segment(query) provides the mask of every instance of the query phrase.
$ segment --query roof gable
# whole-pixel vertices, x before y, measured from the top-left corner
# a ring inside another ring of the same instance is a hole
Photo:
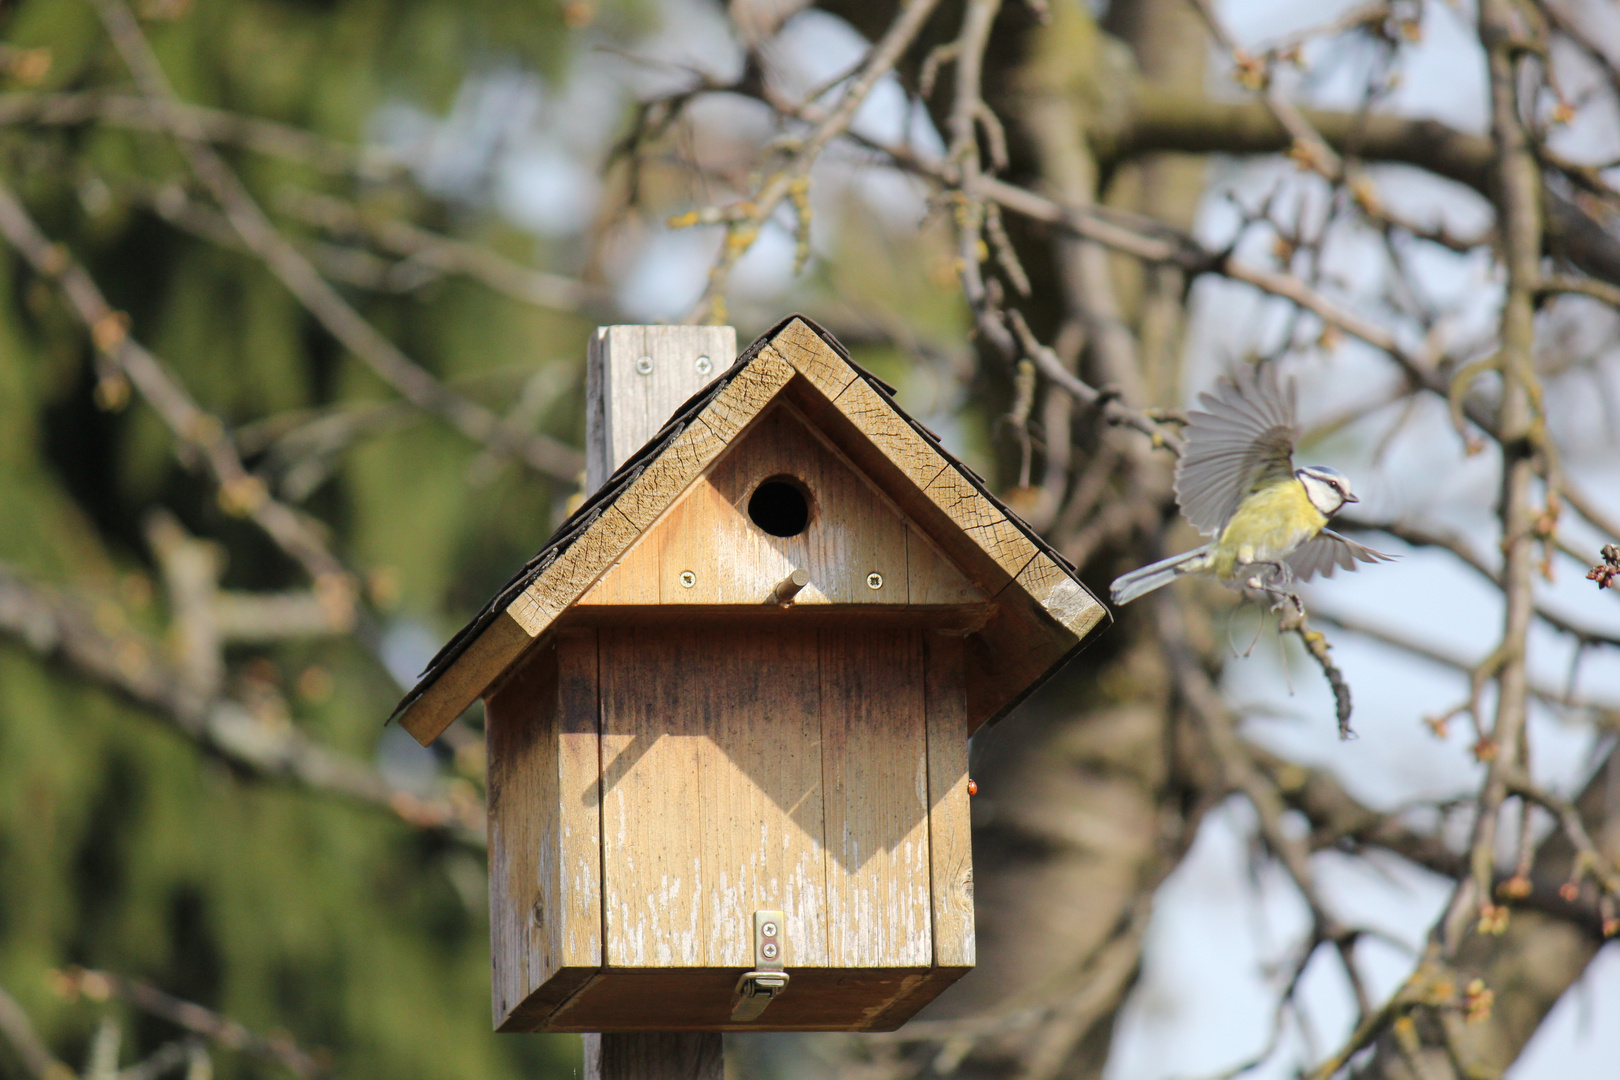
[[[810,582],[792,598],[796,606],[832,604],[962,606],[988,605],[989,597],[952,564],[882,490],[806,420],[785,393],[773,401],[687,489],[574,604],[578,609],[632,605],[755,605],[770,602],[777,587],[796,570],[806,571]],[[802,531],[790,536],[772,535],[749,520],[749,497],[761,483],[786,475],[808,494],[809,519]]]
[[[896,504],[992,601],[988,620],[969,648],[969,727],[1004,713],[1058,666],[1105,613],[1064,560],[992,495],[981,481],[893,403],[888,387],[857,367],[825,332],[796,315],[756,341],[728,371],[687,402],[661,431],[622,466],[556,533],[551,540],[431,662],[423,678],[395,710],[406,730],[426,745],[510,667],[522,653],[630,552],[634,543],[725,455],[741,434],[785,394],[806,421]]]

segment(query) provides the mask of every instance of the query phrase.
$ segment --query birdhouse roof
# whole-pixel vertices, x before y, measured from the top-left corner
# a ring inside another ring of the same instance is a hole
[[[1075,568],[994,495],[979,476],[944,449],[938,438],[894,404],[893,389],[855,363],[833,337],[803,316],[792,316],[748,346],[734,365],[686,402],[654,437],[628,459],[435,657],[393,713],[417,740],[427,745],[575,606],[729,449],[772,404],[784,399],[915,523],[933,544],[968,575],[988,601],[969,635],[967,684],[970,727],[1001,716],[1059,668],[1107,612],[1079,581]]]

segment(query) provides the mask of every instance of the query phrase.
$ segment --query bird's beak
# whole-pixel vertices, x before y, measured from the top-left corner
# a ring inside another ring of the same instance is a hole
[[[1346,503],[1357,503],[1361,501],[1358,497],[1353,494],[1347,494],[1343,501]]]

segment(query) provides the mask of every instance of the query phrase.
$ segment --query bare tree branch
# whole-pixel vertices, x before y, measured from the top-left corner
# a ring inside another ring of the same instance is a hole
[[[57,974],[58,990],[68,997],[83,996],[93,1001],[122,1000],[145,1012],[225,1047],[280,1065],[305,1080],[309,1080],[329,1074],[331,1068],[322,1060],[324,1052],[306,1050],[285,1035],[262,1036],[242,1024],[203,1006],[171,995],[148,982],[105,971],[72,967]]]
[[[575,482],[584,462],[579,452],[544,435],[510,431],[495,412],[449,391],[364,319],[275,228],[237,176],[210,145],[206,134],[188,114],[166,110],[160,114],[174,122],[170,130],[199,181],[217,201],[242,240],[333,336],[412,403],[443,418],[469,438],[520,458],[538,471],[569,483]],[[122,0],[96,0],[96,8],[146,98],[165,104],[175,100],[168,81],[134,17]]]
[[[468,799],[421,797],[393,786],[369,765],[317,744],[292,725],[257,716],[248,706],[227,697],[198,694],[196,680],[166,659],[161,646],[128,629],[114,637],[101,629],[92,613],[76,600],[31,583],[0,565],[0,632],[146,709],[201,748],[249,776],[294,785],[381,810],[416,827],[440,830],[471,849],[485,844],[483,809]]]

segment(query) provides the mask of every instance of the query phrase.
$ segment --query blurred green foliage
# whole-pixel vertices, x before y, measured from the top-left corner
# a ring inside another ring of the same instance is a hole
[[[482,862],[371,811],[238,777],[147,716],[7,641],[0,642],[0,979],[77,1068],[105,1007],[54,995],[47,973],[73,963],[142,977],[250,1025],[333,1050],[336,1075],[481,1080],[563,1074],[577,1066],[577,1039],[490,1034]],[[5,174],[49,234],[73,251],[146,343],[201,403],[234,425],[329,411],[395,396],[324,333],[256,260],[171,228],[149,209],[154,190],[187,179],[182,158],[161,135],[87,125],[0,131]],[[222,511],[211,483],[176,458],[173,437],[138,400],[115,412],[97,408],[90,343],[53,292],[5,252],[0,267],[0,559],[25,574],[95,592],[105,624],[160,632],[168,621],[143,533],[144,514],[159,504],[228,553],[228,588],[304,588],[299,571],[252,527]],[[559,5],[506,0],[146,0],[136,10],[182,99],[294,125],[352,145],[386,101],[442,114],[468,73],[501,65],[559,78],[574,46]],[[332,527],[332,547],[373,582],[386,618],[412,617],[445,634],[548,534],[566,489],[510,464],[469,483],[478,448],[431,419],[408,418],[334,458],[331,472],[305,503]],[[446,284],[422,299],[354,294],[361,310],[424,366],[465,394],[504,412],[524,378],[546,363],[578,364],[584,320],[531,310],[468,285]],[[398,688],[369,651],[350,639],[274,646],[245,667],[286,694],[295,722],[335,747],[370,759]],[[23,0],[0,9],[0,33],[9,45],[50,50],[44,80],[8,91],[130,90],[128,75],[87,0]],[[246,152],[227,154],[265,206],[288,184],[356,198],[359,184]],[[547,419],[555,435],[578,444],[579,377],[572,371]],[[127,1015],[124,1065],[177,1033],[167,1025]],[[533,242],[482,219],[456,225],[508,250],[528,251]],[[286,1073],[252,1058],[221,1052],[215,1066],[225,1078]],[[403,185],[398,196],[418,219],[445,219],[453,212]],[[23,1076],[18,1061],[0,1051],[0,1076]]]

